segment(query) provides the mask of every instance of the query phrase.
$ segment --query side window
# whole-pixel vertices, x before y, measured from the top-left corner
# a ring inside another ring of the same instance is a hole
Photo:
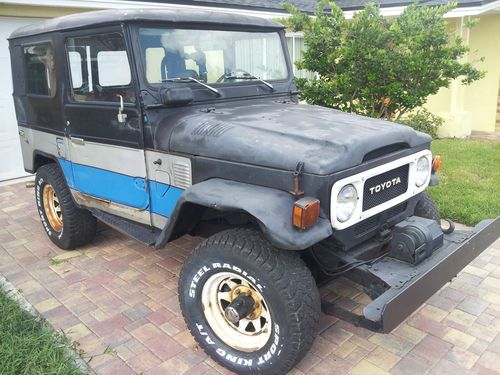
[[[135,102],[131,71],[123,36],[117,32],[84,37],[69,38],[67,42],[68,63],[71,76],[72,96],[77,101],[109,101],[114,102],[118,100],[117,95],[122,95],[126,102]]]
[[[49,96],[55,95],[56,90],[55,71],[55,67],[53,49],[51,43],[44,43],[25,47],[24,48],[24,54],[26,74],[27,94],[31,94]]]

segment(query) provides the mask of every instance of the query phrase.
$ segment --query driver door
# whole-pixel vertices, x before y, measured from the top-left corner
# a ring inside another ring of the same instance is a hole
[[[149,203],[149,194],[147,186],[144,148],[141,125],[140,110],[137,102],[127,50],[123,35],[120,29],[107,29],[100,32],[94,31],[90,34],[73,34],[66,37],[66,50],[70,86],[65,109],[72,177],[72,187],[84,200],[85,204],[146,224],[150,224]],[[123,101],[123,116],[119,116],[121,98]]]

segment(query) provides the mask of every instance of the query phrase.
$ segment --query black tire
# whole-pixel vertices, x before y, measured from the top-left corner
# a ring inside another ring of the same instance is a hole
[[[268,374],[277,375],[286,373],[308,352],[316,336],[320,313],[320,296],[314,280],[309,270],[297,254],[293,252],[275,249],[258,231],[247,228],[235,228],[216,234],[197,246],[187,258],[180,275],[179,288],[180,305],[186,323],[197,342],[213,359],[225,367],[239,374]],[[263,346],[255,350],[241,350],[229,345],[220,337],[216,334],[204,311],[208,306],[202,303],[203,286],[210,285],[209,280],[223,274],[226,270],[252,283],[261,294],[270,317],[267,328],[269,337]]]
[[[421,193],[420,198],[415,208],[414,215],[417,216],[426,218],[437,221],[439,225],[441,223],[441,219],[437,205],[435,203],[428,193],[424,191]]]
[[[52,242],[62,249],[69,250],[86,244],[94,238],[96,233],[96,219],[89,211],[78,208],[74,202],[64,177],[60,169],[56,163],[47,164],[39,168],[36,174],[35,187],[35,192],[37,208],[44,228]],[[49,219],[50,213],[46,213],[44,197],[44,188],[52,188],[57,198],[60,209],[60,214],[62,218],[62,226],[53,225]]]

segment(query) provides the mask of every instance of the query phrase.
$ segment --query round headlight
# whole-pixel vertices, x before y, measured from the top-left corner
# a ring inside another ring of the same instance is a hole
[[[351,184],[350,184],[343,187],[340,191],[337,197],[336,214],[338,221],[343,222],[349,220],[352,216],[355,210],[357,203],[358,199],[358,195],[355,187]]]
[[[423,156],[418,159],[416,167],[415,182],[415,183],[417,187],[421,187],[426,181],[430,173],[430,167],[431,169],[430,163],[428,158],[424,156]]]

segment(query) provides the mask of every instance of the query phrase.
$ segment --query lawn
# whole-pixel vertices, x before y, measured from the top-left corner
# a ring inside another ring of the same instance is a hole
[[[82,374],[75,366],[73,360],[66,355],[65,350],[68,346],[67,341],[60,335],[56,334],[46,323],[35,320],[30,314],[20,308],[18,303],[8,298],[4,290],[0,286],[0,374],[5,375],[76,375]]]
[[[463,224],[474,225],[484,219],[494,218],[500,215],[500,142],[477,140],[444,139],[433,141],[431,149],[434,155],[438,154],[443,157],[443,163],[440,174],[440,185],[427,189],[440,208],[441,216]]]

